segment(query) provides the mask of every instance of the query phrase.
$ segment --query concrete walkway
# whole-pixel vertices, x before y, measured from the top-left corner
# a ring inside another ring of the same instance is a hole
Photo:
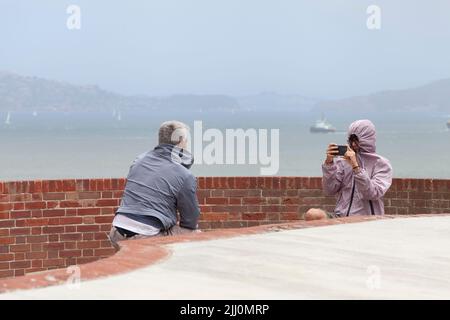
[[[78,288],[72,288],[66,285],[12,292],[0,295],[0,299],[375,299],[450,299],[450,216],[436,217],[391,219],[242,236],[228,239],[183,243],[169,245],[173,255],[159,263],[125,274],[80,283]]]

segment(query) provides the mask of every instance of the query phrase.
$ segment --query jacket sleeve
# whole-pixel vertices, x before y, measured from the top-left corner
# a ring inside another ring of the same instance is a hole
[[[373,176],[371,178],[365,169],[361,169],[358,174],[354,174],[356,185],[358,189],[364,200],[374,200],[381,199],[390,187],[392,183],[393,169],[388,161],[379,161],[375,164]]]
[[[180,215],[180,226],[184,228],[193,229],[198,229],[198,221],[200,213],[200,210],[196,193],[197,189],[197,184],[196,179],[193,175],[189,175],[186,179],[177,197],[177,208]]]
[[[322,171],[323,175],[322,180],[322,184],[323,190],[325,194],[330,196],[334,195],[340,191],[342,187],[342,185],[344,174],[343,167],[334,162],[330,165],[322,164]]]

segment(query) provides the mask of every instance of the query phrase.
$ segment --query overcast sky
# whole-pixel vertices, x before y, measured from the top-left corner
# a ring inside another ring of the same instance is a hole
[[[76,84],[94,84],[117,93],[159,95],[180,93],[248,95],[266,91],[294,93],[317,97],[341,97],[368,93],[381,90],[413,87],[438,79],[450,77],[450,0],[425,1],[421,0],[160,0],[38,0],[0,0],[0,70],[70,82]],[[67,8],[71,3],[81,7],[81,30],[71,31],[66,28]],[[371,3],[381,6],[381,30],[368,30],[366,9]]]

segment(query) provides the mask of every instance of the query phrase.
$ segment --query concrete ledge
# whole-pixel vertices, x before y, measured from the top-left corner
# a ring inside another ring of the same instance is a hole
[[[320,221],[300,221],[292,223],[268,225],[237,229],[218,230],[194,234],[172,237],[163,237],[126,241],[122,242],[120,251],[108,258],[79,266],[80,269],[81,281],[89,280],[128,272],[160,262],[170,257],[171,252],[167,245],[183,242],[204,241],[235,237],[256,234],[306,228],[364,222],[376,220],[402,218],[429,217],[434,215],[412,215],[408,216],[362,216]],[[66,283],[71,275],[66,269],[59,269],[24,275],[20,277],[0,280],[0,293],[23,289],[29,289],[38,288]],[[434,216],[448,216],[445,214],[440,214]]]

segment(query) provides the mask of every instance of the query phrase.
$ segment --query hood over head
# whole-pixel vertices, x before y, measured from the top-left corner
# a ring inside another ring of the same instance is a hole
[[[358,120],[354,122],[349,126],[348,135],[354,134],[358,137],[359,143],[360,148],[362,153],[376,153],[376,132],[374,124],[369,120],[364,120]]]

